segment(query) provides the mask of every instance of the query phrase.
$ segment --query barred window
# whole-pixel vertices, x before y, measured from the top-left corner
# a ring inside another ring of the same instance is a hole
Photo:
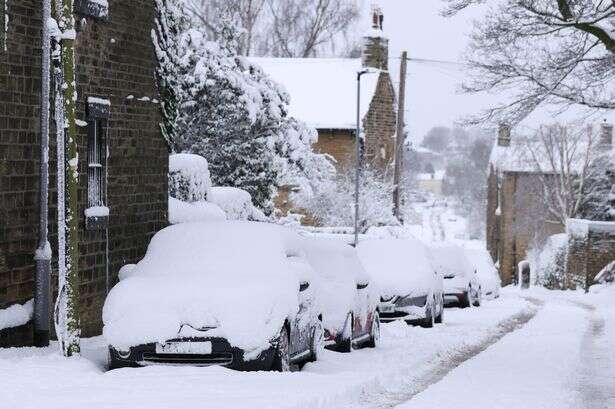
[[[105,193],[106,189],[106,142],[105,133],[107,120],[103,119],[97,118],[95,119],[90,119],[88,123],[88,207],[97,207],[106,205],[106,197]]]

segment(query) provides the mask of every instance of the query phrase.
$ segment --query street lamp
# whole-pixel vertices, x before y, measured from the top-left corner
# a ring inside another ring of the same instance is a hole
[[[356,147],[356,164],[355,187],[355,206],[354,229],[354,243],[355,249],[358,245],[359,238],[359,209],[360,187],[360,181],[362,164],[360,140],[361,122],[361,79],[364,74],[371,74],[375,72],[365,69],[357,73],[357,102],[356,125],[356,139],[355,143]]]

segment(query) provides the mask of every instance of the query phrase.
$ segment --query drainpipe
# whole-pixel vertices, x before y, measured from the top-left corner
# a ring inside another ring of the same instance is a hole
[[[49,210],[48,206],[49,188],[49,115],[50,104],[49,100],[50,86],[50,31],[47,23],[51,16],[51,7],[50,0],[43,0],[42,25],[42,57],[41,64],[42,68],[41,85],[40,116],[40,168],[39,191],[39,239],[35,255],[36,267],[34,315],[34,346],[43,347],[49,345],[50,310],[50,279],[51,249],[48,239],[48,218]]]

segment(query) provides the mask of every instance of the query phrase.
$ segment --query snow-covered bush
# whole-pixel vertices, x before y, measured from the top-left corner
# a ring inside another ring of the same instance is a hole
[[[249,193],[241,189],[230,187],[212,187],[210,191],[209,202],[218,207],[225,213],[228,220],[243,220],[262,221],[266,220],[266,216],[253,205],[252,199]]]
[[[533,248],[528,253],[528,258],[532,272],[532,278],[536,284],[541,285],[550,289],[565,289],[568,285],[566,277],[566,263],[568,247],[568,238],[565,233],[554,235],[549,237],[541,248]]]
[[[302,124],[287,117],[289,97],[285,90],[266,75],[261,68],[236,54],[238,32],[231,19],[221,18],[216,29],[218,43],[208,39],[202,26],[192,25],[184,7],[178,7],[178,0],[157,0],[157,26],[153,33],[159,64],[157,75],[163,101],[164,121],[162,126],[173,150],[198,154],[208,159],[212,182],[216,185],[236,187],[247,191],[256,205],[268,214],[273,210],[272,199],[281,183],[306,185],[305,179],[316,185],[324,167],[324,157],[311,151],[312,138]]]
[[[580,217],[588,220],[607,221],[615,221],[615,152],[612,151],[599,156],[595,162],[589,168],[584,187],[585,195],[584,199],[580,212]]]
[[[186,202],[191,202],[206,201],[208,192],[211,187],[211,180],[207,160],[199,155],[189,154],[172,154],[169,158],[169,195],[174,198]]]
[[[294,204],[298,204],[322,225],[327,226],[354,226],[355,186],[354,174],[350,173],[337,177],[333,182],[320,185],[320,190],[308,197],[302,190],[290,196]],[[393,186],[392,182],[385,177],[370,169],[365,169],[362,174],[360,189],[359,213],[360,217],[359,222],[361,233],[366,231],[372,226],[382,226],[399,225],[398,221],[393,215],[393,204],[392,200]]]
[[[175,224],[193,222],[202,222],[223,221],[227,219],[226,213],[218,206],[212,203],[203,201],[193,202],[192,203],[179,200],[169,196],[169,224]]]

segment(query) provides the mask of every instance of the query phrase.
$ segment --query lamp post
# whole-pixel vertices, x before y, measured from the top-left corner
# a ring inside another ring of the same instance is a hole
[[[359,207],[360,189],[360,181],[362,165],[360,134],[361,126],[361,79],[364,74],[373,73],[366,69],[357,73],[357,101],[356,124],[356,139],[355,143],[356,153],[356,164],[355,187],[355,206],[354,229],[354,243],[355,249],[358,245],[359,238],[359,215],[360,211]]]

